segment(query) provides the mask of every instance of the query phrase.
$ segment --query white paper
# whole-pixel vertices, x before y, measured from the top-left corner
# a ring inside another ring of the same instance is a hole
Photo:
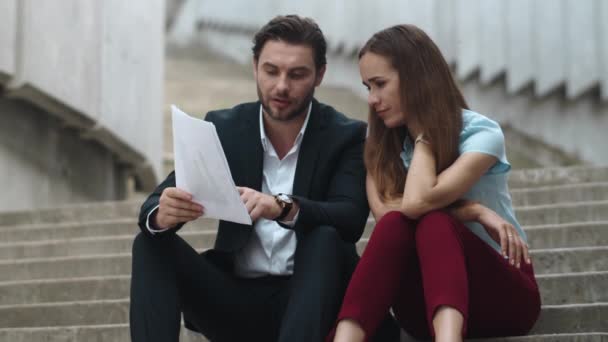
[[[214,218],[244,224],[252,224],[251,219],[234,183],[225,155],[217,134],[215,127],[212,123],[189,116],[174,105],[172,105],[173,134],[175,167],[176,187],[193,195],[193,201],[205,207],[203,217]]]

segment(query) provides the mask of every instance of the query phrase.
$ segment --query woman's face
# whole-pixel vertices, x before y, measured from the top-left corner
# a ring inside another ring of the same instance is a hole
[[[405,125],[406,121],[405,113],[401,110],[401,101],[399,76],[397,70],[393,68],[389,60],[382,56],[371,52],[367,52],[359,59],[359,68],[363,84],[368,88],[368,103],[373,112],[373,115],[377,115],[384,123],[386,127],[393,128]]]

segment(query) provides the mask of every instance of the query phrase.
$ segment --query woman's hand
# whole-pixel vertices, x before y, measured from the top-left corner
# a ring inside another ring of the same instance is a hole
[[[478,216],[477,220],[486,230],[495,241],[500,244],[503,256],[507,259],[509,259],[510,264],[520,269],[520,262],[522,258],[529,264],[531,263],[529,255],[528,246],[520,236],[515,227],[491,210],[483,210]]]

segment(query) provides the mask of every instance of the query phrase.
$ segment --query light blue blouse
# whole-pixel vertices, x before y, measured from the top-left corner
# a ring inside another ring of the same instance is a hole
[[[498,123],[478,113],[468,110],[463,110],[462,114],[463,120],[463,127],[459,141],[459,151],[461,155],[465,153],[474,152],[489,154],[497,158],[497,162],[483,175],[463,197],[480,203],[496,212],[500,216],[514,226],[522,238],[527,242],[527,236],[517,221],[514,212],[508,188],[508,173],[511,167],[506,157],[504,136]],[[482,226],[476,222],[464,223],[470,230],[500,253],[500,245],[494,241]],[[413,142],[409,137],[404,140],[403,150],[400,155],[406,168],[409,168],[414,150]]]

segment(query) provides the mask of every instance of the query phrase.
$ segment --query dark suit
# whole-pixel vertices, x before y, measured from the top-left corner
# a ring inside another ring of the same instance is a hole
[[[146,228],[147,215],[155,207],[164,188],[175,186],[174,173],[170,174],[149,197],[142,206],[139,222],[142,232],[135,240],[133,254],[133,272],[131,296],[131,327],[133,340],[173,340],[179,323],[179,311],[183,312],[189,326],[202,332],[213,341],[249,340],[320,341],[334,322],[344,291],[357,259],[354,243],[361,237],[369,212],[365,190],[365,172],[362,156],[366,128],[363,122],[352,120],[330,107],[313,100],[311,114],[300,148],[293,186],[293,195],[300,207],[297,223],[292,229],[296,231],[297,243],[293,277],[236,278],[233,271],[233,254],[244,247],[253,232],[252,226],[220,221],[215,248],[200,256],[174,233],[181,225],[168,232],[152,236]],[[205,120],[214,123],[236,185],[262,191],[263,151],[260,138],[259,116],[260,102],[241,104],[231,109],[209,112]],[[168,330],[158,328],[163,324],[170,326]]]

